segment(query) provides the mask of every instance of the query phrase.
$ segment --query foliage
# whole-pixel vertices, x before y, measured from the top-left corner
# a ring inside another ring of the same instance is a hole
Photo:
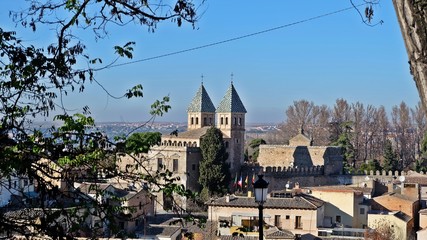
[[[79,0],[66,0],[40,1],[27,1],[29,7],[19,12],[10,11],[10,15],[17,25],[30,28],[36,35],[41,25],[53,30],[49,33],[56,34],[52,42],[42,42],[38,46],[30,45],[23,41],[17,32],[7,31],[0,27],[0,160],[0,174],[3,180],[21,178],[37,184],[37,199],[30,199],[22,190],[16,189],[16,193],[23,201],[12,202],[0,211],[0,232],[12,231],[29,237],[46,235],[57,239],[72,238],[82,235],[92,238],[103,236],[113,236],[123,230],[119,228],[118,219],[141,218],[133,215],[135,208],[122,206],[123,198],[117,197],[99,187],[104,175],[134,182],[144,182],[160,191],[164,191],[168,195],[178,194],[190,199],[195,196],[176,181],[167,170],[152,173],[143,168],[140,173],[132,175],[119,172],[116,167],[117,157],[115,143],[96,129],[95,121],[90,115],[89,106],[84,106],[75,114],[71,114],[62,101],[71,91],[84,92],[86,84],[95,82],[112,98],[137,99],[143,96],[142,85],[138,84],[126,91],[122,96],[114,97],[95,79],[95,72],[108,68],[113,62],[102,66],[104,60],[90,55],[79,34],[88,29],[94,33],[97,41],[107,36],[108,28],[111,24],[121,26],[131,23],[146,26],[152,32],[160,21],[171,20],[179,26],[186,22],[194,26],[197,20],[196,7],[190,0],[178,0],[171,6],[158,1]],[[133,134],[127,140],[125,135],[119,142],[125,143],[125,154],[148,152],[149,147],[157,143],[160,137],[158,133],[149,134]],[[62,112],[53,119],[61,123],[60,127],[53,126],[45,130],[34,127],[33,119],[48,119],[52,113],[58,109]],[[151,120],[157,116],[161,116],[169,110],[169,96],[151,105]],[[115,46],[111,51],[118,57],[131,58],[135,43],[130,41],[121,46]],[[40,209],[37,218],[21,215],[17,215],[9,209],[35,208]],[[88,189],[94,196],[73,187],[75,181],[90,181],[94,183]],[[101,220],[94,226],[85,224],[90,216]],[[62,189],[55,185],[54,181],[62,181],[67,188]],[[29,226],[35,232],[28,232]],[[139,162],[136,156],[129,155]]]
[[[208,189],[209,193],[214,195],[219,194],[224,194],[228,189],[228,184],[230,180],[229,165],[226,161],[228,157],[223,140],[222,132],[218,128],[210,127],[206,132],[201,141],[200,145],[202,156],[202,160],[200,163],[200,171],[199,182],[203,188]]]
[[[251,161],[256,162],[259,154],[259,146],[263,144],[266,144],[266,141],[264,139],[258,138],[254,138],[249,144],[250,149],[251,147],[252,152],[251,156],[249,158]]]
[[[387,172],[390,171],[394,171],[398,170],[398,161],[397,154],[394,152],[392,144],[390,140],[387,140],[385,145],[384,152],[384,156],[382,168]]]
[[[355,166],[354,165],[355,160],[354,156],[355,154],[355,150],[353,146],[351,141],[352,135],[351,130],[352,132],[351,122],[345,122],[341,124],[341,133],[336,141],[332,143],[332,145],[341,147],[342,149],[343,160],[344,164],[343,163],[344,168],[347,172],[351,172],[353,171]]]
[[[146,132],[142,133],[134,133],[127,138],[125,143],[126,145],[126,152],[132,153],[133,154],[144,153],[148,153],[149,149],[153,146],[160,144],[161,140],[161,133],[157,132]]]
[[[366,163],[361,164],[359,171],[362,173],[366,171],[369,173],[371,171],[376,172],[377,170],[380,171],[382,170],[380,163],[378,160],[374,159],[375,160],[370,160]]]

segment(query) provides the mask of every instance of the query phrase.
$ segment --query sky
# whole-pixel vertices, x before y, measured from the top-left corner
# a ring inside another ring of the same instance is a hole
[[[383,106],[390,112],[392,107],[404,101],[412,108],[420,101],[415,84],[409,70],[408,59],[392,2],[383,0],[375,8],[373,23],[383,20],[383,24],[371,27],[364,24],[356,10],[352,9],[318,18],[312,18],[351,7],[350,0],[261,1],[251,2],[240,0],[208,0],[199,9],[201,16],[194,29],[189,24],[179,27],[168,21],[159,23],[154,33],[150,33],[145,26],[111,27],[107,38],[96,41],[90,31],[82,32],[81,37],[92,57],[101,56],[104,63],[113,59],[113,45],[122,45],[129,41],[136,41],[133,60],[138,62],[96,72],[95,77],[112,95],[119,96],[136,84],[142,84],[145,96],[141,99],[117,100],[110,97],[96,84],[88,84],[84,93],[72,93],[63,100],[68,109],[80,109],[87,104],[97,122],[136,122],[148,120],[150,106],[154,101],[168,95],[172,109],[157,121],[187,122],[187,108],[202,81],[214,104],[218,105],[232,81],[247,110],[246,123],[279,123],[285,121],[285,110],[295,101],[305,99],[319,105],[333,106],[337,98],[344,98],[350,103],[360,102],[366,105]],[[16,30],[28,44],[44,43],[52,39],[53,31],[46,29],[31,33],[11,23],[7,11],[1,10],[2,28]],[[228,40],[234,38],[240,39],[221,44],[147,61],[140,60]],[[15,0],[2,0],[0,6],[4,9],[20,9]],[[244,38],[240,37],[281,26],[282,28]],[[122,59],[117,63],[126,63],[130,60]],[[357,6],[363,1],[353,0]]]

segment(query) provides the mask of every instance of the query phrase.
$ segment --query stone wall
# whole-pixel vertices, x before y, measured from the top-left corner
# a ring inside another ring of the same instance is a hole
[[[333,174],[339,174],[342,170],[342,161],[341,150],[339,147],[319,146],[300,146],[278,145],[260,145],[259,151],[258,162],[260,166],[278,167],[285,168],[304,168],[316,166],[324,166],[325,169],[324,174],[328,175]]]
[[[372,180],[376,180],[385,187],[385,192],[387,192],[387,185],[400,177],[398,176],[407,176],[409,172],[404,171],[400,172],[399,171],[391,172],[379,171],[373,172],[373,171],[358,175],[344,175],[340,174],[336,175],[330,175],[330,176],[321,174],[322,169],[325,169],[321,167],[317,168],[317,167],[301,169],[284,169],[276,167],[267,167],[269,168],[260,169],[259,172],[263,172],[265,180],[269,181],[269,191],[284,190],[287,183],[289,183],[292,188],[297,182],[300,187],[325,186],[332,185],[351,185],[355,184],[360,186]],[[427,177],[427,174],[421,172],[421,174]]]

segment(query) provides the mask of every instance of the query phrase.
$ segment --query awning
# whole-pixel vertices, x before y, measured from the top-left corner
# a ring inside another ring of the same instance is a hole
[[[238,212],[234,212],[230,215],[234,216],[249,217],[259,217],[259,213],[244,213]],[[266,218],[271,218],[271,216],[267,214],[264,214],[263,217]]]

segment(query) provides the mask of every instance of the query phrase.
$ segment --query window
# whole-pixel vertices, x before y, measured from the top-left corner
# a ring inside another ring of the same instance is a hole
[[[224,120],[222,116],[220,122],[221,125],[225,124],[223,122],[223,120]]]
[[[194,123],[194,119],[195,118],[191,117],[191,125],[195,124]]]
[[[239,117],[238,124],[238,125],[242,125],[241,117],[240,119]]]
[[[207,125],[207,119],[208,118],[204,117],[203,124],[206,125]]]
[[[198,117],[196,117],[196,125],[199,124],[198,121]]]
[[[336,217],[336,223],[341,223],[341,217],[342,216],[338,215]]]
[[[286,215],[285,219],[288,220],[290,219],[290,216],[288,215]]]
[[[139,210],[143,209],[142,208],[142,202],[139,202]]]
[[[237,125],[237,119],[238,118],[234,117],[233,125]]]
[[[192,164],[192,170],[195,171],[196,169],[196,164]]]
[[[365,208],[360,208],[360,213],[361,215],[365,214]]]
[[[212,125],[212,118],[209,118],[209,124]]]
[[[158,169],[161,169],[163,166],[162,158],[158,158],[157,161]]]
[[[296,216],[295,221],[295,229],[302,229],[302,225],[301,216]]]
[[[225,120],[225,125],[228,125],[228,117],[226,117]]]
[[[178,159],[173,159],[173,172],[178,172]]]
[[[276,227],[281,228],[281,221],[280,220],[281,216],[279,215],[275,215],[275,219],[274,222],[275,220],[274,224]]]

